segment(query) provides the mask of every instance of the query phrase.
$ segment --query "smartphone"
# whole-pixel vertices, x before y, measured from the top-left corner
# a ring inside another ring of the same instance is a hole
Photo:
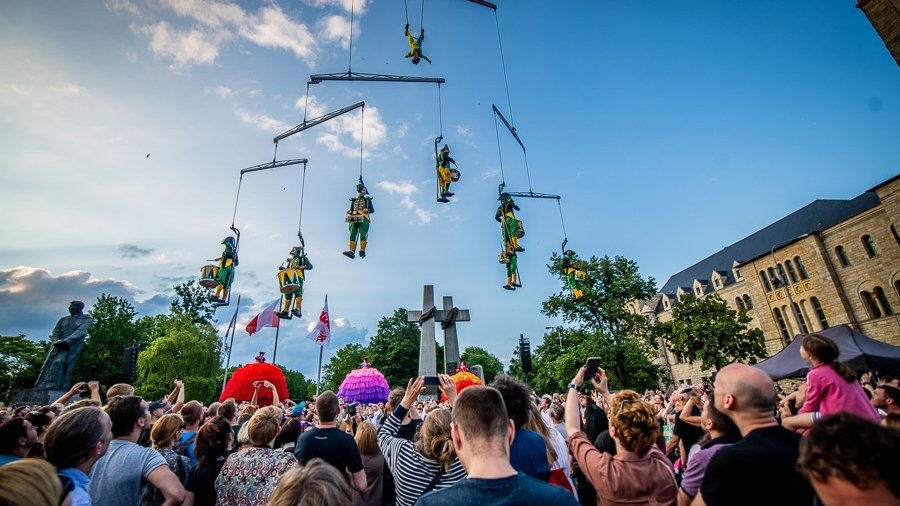
[[[439,380],[438,376],[425,376],[423,377],[424,381],[424,385],[429,386],[439,386]]]
[[[591,357],[586,360],[585,367],[584,380],[589,381],[594,378],[598,370],[600,364],[601,358],[599,357]]]

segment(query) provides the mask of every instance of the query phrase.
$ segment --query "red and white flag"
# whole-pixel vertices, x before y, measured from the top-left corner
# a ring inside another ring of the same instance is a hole
[[[267,306],[248,323],[246,327],[246,330],[251,336],[262,328],[265,327],[270,327],[277,328],[279,325],[279,319],[275,314],[282,299],[277,299]]]
[[[322,346],[327,346],[330,342],[330,319],[328,309],[327,295],[326,294],[325,304],[318,321],[307,337]]]

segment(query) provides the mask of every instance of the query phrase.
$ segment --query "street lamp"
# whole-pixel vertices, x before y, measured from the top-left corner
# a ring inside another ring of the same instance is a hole
[[[798,325],[798,330],[800,330],[800,323],[802,320],[799,307],[794,302],[791,293],[789,281],[784,270],[778,268],[778,264],[774,256],[774,250],[783,246],[804,238],[811,234],[805,233],[792,239],[773,245],[770,251],[770,256],[773,263],[773,268],[779,278],[772,277],[773,285],[777,282],[785,289],[791,309],[791,313],[794,315]],[[790,336],[786,339],[782,339],[785,346],[790,343]],[[777,285],[775,288],[779,288]]]

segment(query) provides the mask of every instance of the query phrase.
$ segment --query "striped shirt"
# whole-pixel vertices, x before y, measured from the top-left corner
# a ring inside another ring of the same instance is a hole
[[[400,405],[388,416],[378,432],[378,443],[390,470],[395,479],[396,497],[396,506],[412,506],[427,491],[445,489],[466,478],[466,473],[458,458],[454,459],[449,471],[444,472],[442,477],[430,490],[426,490],[441,470],[441,465],[436,461],[427,458],[415,450],[413,443],[402,438],[396,437],[401,425],[401,421],[406,415],[408,410]]]

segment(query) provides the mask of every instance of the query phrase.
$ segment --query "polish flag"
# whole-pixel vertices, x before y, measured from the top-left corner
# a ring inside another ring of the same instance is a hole
[[[282,299],[277,299],[267,306],[248,323],[246,327],[246,330],[251,336],[263,327],[271,327],[275,328],[279,326],[279,319],[275,314]]]
[[[326,294],[325,304],[318,321],[312,329],[307,337],[323,347],[330,343],[330,319],[328,309],[327,295]]]

